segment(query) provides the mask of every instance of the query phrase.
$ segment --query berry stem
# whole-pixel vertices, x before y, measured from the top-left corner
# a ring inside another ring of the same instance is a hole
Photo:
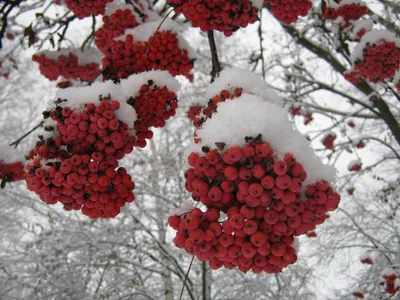
[[[179,300],[183,300],[182,299],[183,294],[187,279],[189,275],[190,269],[191,271],[192,264],[194,260],[194,256],[195,258],[194,254],[191,259],[190,264],[189,266],[186,274],[185,277],[182,287],[181,292],[179,298]]]
[[[8,145],[10,146],[15,146],[15,148],[17,148],[20,142],[36,130],[43,125],[44,122],[43,121],[41,122],[34,127],[28,132],[26,133],[21,137],[13,142]]]
[[[214,82],[215,78],[218,77],[222,69],[219,61],[217,49],[215,41],[214,34],[213,30],[209,30],[207,33],[208,38],[209,42],[212,60],[212,70],[210,74],[212,75],[211,83]]]

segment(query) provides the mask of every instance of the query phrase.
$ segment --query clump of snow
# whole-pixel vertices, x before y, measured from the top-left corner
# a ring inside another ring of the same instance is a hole
[[[178,208],[172,211],[170,215],[173,216],[180,216],[191,212],[191,211],[196,207],[192,205],[192,203],[185,201],[187,202],[183,202],[181,206]]]
[[[352,22],[353,26],[352,32],[350,36],[351,39],[356,39],[358,38],[358,34],[361,30],[365,29],[367,32],[372,30],[373,26],[373,20],[369,19],[365,20],[359,20]]]
[[[9,164],[17,162],[25,162],[25,158],[24,157],[16,148],[5,145],[0,145],[0,162],[2,162],[6,164]]]
[[[144,72],[137,74],[132,75],[126,79],[121,80],[120,85],[120,89],[123,95],[128,98],[136,95],[139,91],[141,86],[148,83],[150,80],[154,82],[154,84],[160,87],[165,86],[171,91],[176,92],[180,89],[180,85],[178,81],[167,71],[163,71],[151,70],[153,71]]]
[[[398,70],[398,72],[397,70],[393,79],[393,83],[396,84],[400,83],[400,70]]]
[[[365,253],[366,254],[361,255],[359,259],[362,260],[371,259],[372,260],[371,256],[369,254]]]
[[[323,164],[310,147],[310,143],[306,140],[302,134],[293,128],[293,124],[289,121],[286,110],[272,103],[269,103],[259,96],[248,94],[244,94],[233,101],[227,101],[219,104],[218,111],[212,118],[207,120],[197,132],[197,136],[203,142],[191,146],[187,151],[200,153],[203,146],[215,148],[215,143],[222,142],[226,144],[227,148],[234,145],[241,146],[246,145],[245,137],[255,137],[259,134],[262,134],[262,139],[270,144],[273,149],[275,149],[277,157],[282,157],[285,153],[289,152],[293,154],[298,162],[302,164],[308,175],[305,185],[321,180],[331,181],[335,178],[336,171],[334,167]]]
[[[123,35],[116,37],[115,40],[120,40],[125,41],[127,35],[132,35],[135,42],[145,42],[149,40],[156,32],[169,31],[176,34],[179,44],[179,48],[188,50],[188,57],[192,59],[196,58],[196,55],[194,49],[190,47],[189,43],[184,39],[181,35],[183,28],[177,23],[171,19],[167,18],[168,19],[160,19],[142,24],[134,28],[130,28],[125,30]]]
[[[400,278],[397,278],[394,283],[394,285],[395,289],[400,288]]]
[[[276,92],[269,88],[266,82],[258,75],[247,70],[238,68],[226,67],[221,71],[219,76],[215,80],[207,89],[205,97],[203,101],[202,105],[206,105],[211,98],[217,95],[219,95],[222,90],[227,90],[233,94],[235,88],[241,87],[244,93],[252,94],[257,95],[261,97],[267,101],[274,104],[283,105],[283,103],[280,97]]]
[[[397,274],[395,270],[391,268],[385,268],[381,273],[382,276],[390,276],[395,275]]]
[[[100,65],[103,57],[104,55],[96,48],[94,48],[90,47],[92,48],[87,48],[83,51],[79,49],[65,48],[61,48],[60,50],[56,51],[46,50],[38,52],[34,55],[39,56],[43,54],[49,59],[56,60],[62,55],[67,56],[71,53],[78,57],[78,64],[83,65],[89,64],[92,63],[96,63]]]
[[[363,55],[363,50],[369,45],[375,45],[383,41],[391,42],[395,43],[399,48],[400,46],[400,39],[396,37],[397,36],[393,33],[389,31],[385,30],[371,30],[364,35],[361,40],[356,46],[353,50],[353,51],[350,58],[353,64],[358,60],[363,60],[364,56]]]
[[[300,249],[300,243],[299,238],[295,236],[294,239],[294,241],[292,245],[290,245],[294,248],[296,255],[297,255]]]
[[[91,103],[95,103],[99,100],[100,96],[105,97],[111,96],[111,100],[116,100],[120,102],[120,108],[115,113],[116,117],[121,121],[127,124],[131,127],[137,118],[134,108],[127,103],[125,98],[119,85],[115,84],[111,81],[104,82],[94,82],[91,86],[81,87],[72,87],[65,89],[59,90],[56,98],[68,100],[57,104],[62,107],[67,106],[73,109],[80,109],[84,108],[85,104]],[[55,107],[54,101],[49,107],[51,109]]]
[[[253,0],[252,2],[252,6],[258,8],[259,10],[262,6],[264,1],[262,0]]]

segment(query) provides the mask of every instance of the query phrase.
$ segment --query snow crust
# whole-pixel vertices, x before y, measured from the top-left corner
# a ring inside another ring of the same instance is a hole
[[[77,56],[78,58],[78,64],[80,65],[84,65],[92,63],[96,63],[100,65],[103,57],[104,55],[96,48],[91,48],[93,47],[89,48],[88,48],[83,51],[79,49],[65,48],[63,48],[57,51],[46,50],[38,52],[34,55],[41,56],[39,55],[44,54],[48,59],[57,60],[61,55],[67,56],[71,53]]]
[[[25,158],[24,157],[16,148],[5,145],[0,145],[0,162],[2,162],[6,164],[9,164],[17,162],[25,162]]]
[[[400,46],[400,39],[396,37],[397,36],[393,33],[386,30],[371,30],[364,35],[361,40],[356,46],[353,51],[350,58],[353,64],[358,60],[363,60],[364,56],[363,55],[363,50],[369,45],[374,45],[380,43],[382,40],[390,42],[394,42],[399,48]]]
[[[196,206],[193,206],[191,202],[185,201],[187,202],[183,202],[181,206],[178,208],[172,211],[170,215],[173,216],[180,216],[188,213],[192,211],[195,207]]]
[[[226,148],[234,145],[241,146],[246,145],[245,138],[247,136],[255,137],[259,134],[262,134],[262,139],[270,144],[272,148],[276,150],[276,156],[281,159],[285,153],[289,152],[293,154],[298,162],[302,164],[308,175],[305,185],[321,180],[331,181],[335,178],[336,170],[331,166],[323,164],[310,147],[310,144],[302,134],[293,128],[293,124],[289,121],[286,110],[272,103],[267,102],[259,96],[248,94],[244,94],[232,101],[228,101],[219,104],[218,111],[212,118],[207,120],[197,132],[198,136],[203,142],[191,146],[187,151],[201,153],[201,149],[204,145],[215,149],[215,143],[220,142],[226,143]]]
[[[131,97],[135,95],[139,92],[140,88],[143,84],[148,84],[148,81],[151,80],[158,86],[163,87],[161,86],[166,86],[170,91],[177,92],[180,88],[180,84],[168,71],[164,71],[152,70],[153,71],[143,72],[139,74],[132,74],[129,78],[121,80],[120,87],[122,94],[126,97]]]
[[[120,40],[125,41],[127,35],[132,35],[135,42],[145,42],[158,31],[159,32],[166,31],[174,32],[177,36],[179,48],[187,50],[189,58],[193,59],[197,58],[194,50],[189,44],[182,36],[181,33],[183,29],[179,25],[179,24],[172,20],[168,18],[164,20],[160,19],[142,24],[134,28],[130,28],[125,30],[123,35],[116,37],[115,40]]]
[[[220,75],[208,88],[206,92],[205,97],[202,101],[201,105],[206,105],[211,98],[217,95],[219,95],[222,90],[227,90],[232,93],[234,92],[234,89],[239,87],[243,88],[243,92],[245,93],[257,95],[261,97],[267,101],[274,104],[283,105],[283,103],[280,97],[276,92],[269,88],[266,82],[258,75],[247,70],[238,68],[226,67],[221,71]]]

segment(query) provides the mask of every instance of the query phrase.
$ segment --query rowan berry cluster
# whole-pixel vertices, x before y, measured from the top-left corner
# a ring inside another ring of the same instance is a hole
[[[386,293],[394,295],[395,294],[400,291],[400,286],[396,285],[395,282],[398,277],[396,273],[396,272],[393,271],[390,275],[389,273],[384,275],[383,276],[383,277],[385,281],[381,281],[380,284],[380,285],[385,287],[385,289]]]
[[[360,160],[357,160],[350,162],[348,166],[348,170],[352,172],[359,172],[361,170],[362,166],[362,164]]]
[[[57,122],[57,130],[60,135],[56,140],[59,146],[66,145],[68,152],[76,154],[90,154],[96,151],[100,151],[106,155],[110,155],[115,156],[118,160],[123,158],[125,154],[131,153],[134,145],[135,137],[130,135],[128,125],[118,120],[115,114],[120,107],[119,101],[114,101],[102,100],[98,106],[93,103],[86,104],[84,110],[76,109],[72,109],[67,106],[62,107],[58,106],[50,113],[53,120]]]
[[[141,41],[136,42],[133,35],[129,34],[125,35],[125,40],[114,40],[110,41],[111,53],[106,53],[103,59],[103,67],[107,72],[103,72],[105,79],[117,80],[128,77],[129,75],[151,70],[168,70],[172,76],[183,75],[192,80],[192,75],[188,73],[192,70],[194,61],[189,58],[188,50],[180,48],[178,37],[176,33],[168,31],[159,31],[150,37],[148,41],[141,42]]]
[[[294,247],[294,236],[305,234],[313,229],[327,218],[326,212],[336,209],[341,197],[334,192],[327,182],[321,181],[306,187],[304,201],[301,192],[307,174],[302,166],[291,153],[286,153],[282,160],[276,160],[273,149],[259,137],[254,139],[247,139],[249,143],[242,147],[232,146],[226,149],[224,143],[218,143],[216,150],[203,147],[203,153],[192,152],[187,161],[191,167],[185,172],[186,188],[192,195],[193,200],[202,202],[207,208],[206,213],[196,208],[190,214],[169,217],[169,223],[177,232],[175,242],[178,247],[183,248],[190,254],[197,256],[199,260],[208,261],[214,270],[221,267],[232,268],[237,267],[244,272],[251,270],[255,272],[277,273],[297,260],[296,251]]]
[[[24,179],[25,170],[24,166],[22,162],[6,163],[2,161],[0,161],[0,180],[1,184],[0,185],[2,189],[7,182],[12,182],[19,181]]]
[[[78,56],[72,53],[68,53],[67,55],[60,55],[55,59],[47,57],[46,53],[42,53],[33,55],[32,60],[39,64],[40,72],[48,79],[53,81],[58,79],[60,76],[66,79],[69,79],[91,81],[95,80],[100,73],[99,64],[93,62],[84,65],[80,65]]]
[[[393,42],[381,40],[377,43],[372,45],[368,45],[364,48],[363,59],[356,60],[352,71],[345,74],[346,79],[354,83],[361,82],[364,78],[374,83],[382,82],[386,79],[394,77],[396,71],[400,69],[400,48]]]
[[[151,139],[153,135],[152,131],[149,130],[150,127],[162,128],[165,126],[168,119],[176,114],[176,109],[178,105],[176,93],[168,90],[167,86],[159,87],[150,80],[148,83],[141,86],[137,95],[128,99],[128,103],[134,107],[137,115],[137,119],[134,124],[134,129],[136,132],[136,141],[134,145],[142,148],[146,146],[146,142],[145,139]]]
[[[336,7],[330,7],[326,8],[326,9],[321,16],[326,19],[331,19],[335,20],[341,17],[345,23],[345,27],[349,26],[351,24],[350,21],[358,20],[359,19],[363,16],[367,14],[368,9],[366,5],[351,3],[353,4],[348,4],[340,5]]]
[[[363,258],[360,260],[362,264],[368,264],[372,265],[373,263],[372,259],[368,257],[364,257],[366,258]]]
[[[109,43],[115,38],[122,35],[126,29],[130,28],[134,28],[141,24],[137,19],[137,17],[131,9],[128,8],[124,9],[117,9],[115,12],[108,16],[108,15],[103,16],[103,26],[96,31],[94,35],[95,37],[95,43],[98,48],[105,54],[111,51]]]
[[[199,28],[203,31],[216,30],[223,32],[225,36],[230,36],[241,27],[243,28],[250,24],[255,23],[258,19],[258,8],[253,5],[252,1],[248,0],[219,1],[201,0],[192,1],[182,0],[168,0],[168,4],[174,7],[177,14],[182,13],[191,23],[193,27]]]
[[[91,15],[95,16],[106,13],[105,12],[105,8],[107,4],[108,3],[114,1],[112,0],[65,0],[67,8],[71,10],[79,19],[82,19]]]
[[[191,121],[195,122],[196,119],[198,114],[202,111],[202,107],[199,105],[194,105],[190,106],[186,113],[187,114],[187,118]]]
[[[313,119],[313,113],[301,108],[302,107],[292,105],[289,109],[289,112],[293,117],[298,116],[303,116],[304,118],[304,125],[307,125],[311,123]]]
[[[80,155],[76,154],[63,159],[46,160],[38,155],[28,163],[27,168],[26,180],[28,189],[36,193],[46,203],[51,204],[62,203],[65,210],[81,210],[82,213],[92,218],[113,218],[120,213],[120,207],[124,206],[126,202],[132,202],[134,198],[133,192],[134,184],[124,168],[114,169],[119,165],[114,156],[106,156],[105,158],[101,152],[95,152],[90,155]]]
[[[300,0],[296,1],[288,0],[264,0],[265,3],[269,3],[272,5],[271,10],[272,14],[281,22],[286,24],[290,24],[296,22],[299,16],[307,16],[308,12],[312,7],[312,3],[308,0]]]
[[[364,294],[362,292],[358,291],[354,292],[353,291],[353,296],[360,299],[364,299]]]
[[[325,147],[326,149],[333,150],[334,145],[334,141],[335,141],[337,136],[336,135],[334,132],[330,132],[329,134],[325,135],[323,139],[322,138],[322,143]]]
[[[27,165],[27,173],[25,179],[29,189],[39,195],[42,200],[49,204],[62,203],[66,210],[81,210],[83,214],[93,218],[112,218],[119,214],[121,207],[134,200],[133,190],[135,186],[130,176],[124,168],[118,168],[118,160],[122,159],[126,153],[130,153],[133,149],[136,137],[130,135],[128,125],[117,119],[116,114],[120,107],[120,102],[101,99],[98,105],[91,103],[86,104],[84,108],[71,109],[71,107],[58,105],[64,101],[59,99],[56,106],[53,110],[44,112],[45,118],[51,118],[55,123],[54,127],[48,126],[44,129],[48,131],[56,130],[60,136],[39,140],[30,155],[31,160]]]

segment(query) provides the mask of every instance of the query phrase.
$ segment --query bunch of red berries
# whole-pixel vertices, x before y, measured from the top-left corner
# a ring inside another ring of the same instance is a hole
[[[54,109],[44,112],[46,123],[51,125],[44,127],[47,132],[57,131],[59,136],[39,140],[30,155],[31,159],[27,165],[27,172],[25,178],[29,190],[33,191],[45,202],[49,204],[62,203],[66,210],[81,210],[83,214],[93,218],[112,218],[119,214],[121,207],[134,200],[133,190],[135,186],[130,176],[123,167],[117,169],[119,160],[132,151],[136,137],[130,135],[129,126],[117,118],[120,102],[102,98],[99,104],[89,103],[85,104],[84,108],[71,108],[65,105],[64,100],[58,100]]]
[[[272,14],[281,22],[286,24],[290,24],[296,22],[299,16],[307,16],[308,12],[312,7],[312,3],[308,0],[300,0],[296,1],[286,0],[264,0],[265,3],[271,3],[272,6],[271,9]]]
[[[348,170],[351,172],[359,172],[362,168],[362,162],[359,159],[351,161],[348,165]]]
[[[356,298],[360,299],[364,299],[364,295],[363,293],[359,291],[356,291],[351,294]]]
[[[177,34],[166,29],[165,31],[160,31],[151,36],[147,41],[135,41],[135,36],[131,34],[127,34],[124,38],[124,40],[120,39],[110,41],[111,53],[107,53],[103,59],[103,66],[104,70],[103,74],[106,79],[110,79],[117,81],[123,78],[127,78],[129,75],[152,70],[168,70],[172,76],[183,75],[192,80],[192,75],[188,73],[192,70],[194,61],[189,56],[188,50],[181,47]]]
[[[349,4],[345,4],[341,5],[340,3],[337,7],[329,7],[323,12],[322,17],[325,19],[331,19],[335,20],[341,17],[345,23],[346,27],[350,25],[350,21],[358,20],[359,19],[363,16],[367,14],[368,9],[367,6],[363,5],[359,3],[353,3]]]
[[[225,143],[218,143],[216,150],[203,146],[203,154],[192,152],[188,159],[190,168],[185,172],[186,188],[192,195],[193,200],[202,202],[207,208],[205,214],[196,208],[189,214],[170,217],[169,223],[177,232],[175,240],[176,245],[203,261],[208,261],[214,270],[221,267],[232,268],[237,267],[244,272],[251,270],[255,272],[277,273],[297,260],[296,252],[293,244],[295,235],[301,235],[313,230],[315,226],[324,222],[327,212],[336,209],[341,198],[324,180],[306,187],[304,200],[301,193],[307,174],[303,167],[292,154],[286,153],[282,160],[278,160],[269,144],[263,141],[260,135],[256,138],[247,138],[248,144],[242,147],[232,146],[225,150]]]
[[[134,28],[141,24],[138,20],[138,16],[135,14],[131,8],[127,8],[123,9],[119,9],[115,10],[112,14],[103,16],[103,26],[95,32],[95,43],[98,48],[105,54],[111,51],[109,43],[115,38],[123,34],[126,29],[130,28]]]
[[[71,10],[79,19],[82,19],[91,15],[95,16],[106,13],[105,12],[105,8],[107,4],[108,3],[114,1],[112,0],[65,0],[67,8]]]
[[[160,87],[155,84],[154,81],[149,81],[148,84],[143,84],[140,88],[137,95],[129,98],[127,102],[134,107],[137,115],[137,119],[134,124],[134,129],[136,132],[136,141],[135,145],[142,148],[146,146],[146,142],[145,139],[151,139],[153,135],[152,131],[148,129],[151,127],[162,128],[165,126],[168,119],[176,114],[176,109],[178,106],[177,97],[175,93],[171,91],[165,86]]]
[[[123,158],[125,154],[131,153],[134,145],[135,137],[130,134],[128,124],[122,122],[117,118],[116,113],[120,107],[120,101],[110,101],[103,99],[97,107],[94,103],[89,103],[85,105],[84,109],[72,109],[67,106],[62,107],[58,106],[50,113],[52,120],[57,122],[56,129],[61,136],[55,140],[58,141],[58,146],[66,145],[68,152],[76,154],[90,154],[96,151],[113,156],[119,160]]]
[[[289,109],[289,113],[294,117],[299,116],[303,116],[304,118],[304,125],[307,125],[312,122],[313,118],[313,113],[301,108],[300,106],[291,105]]]
[[[4,161],[0,161],[0,184],[1,188],[3,188],[7,182],[14,182],[19,181],[24,179],[25,172],[23,162],[5,163]]]
[[[334,145],[334,141],[335,141],[337,136],[336,135],[334,132],[331,132],[324,136],[324,138],[322,140],[322,144],[324,145],[326,149],[333,150]]]
[[[39,64],[40,72],[48,79],[53,81],[58,79],[59,76],[69,79],[91,81],[95,80],[100,73],[99,64],[94,62],[83,65],[79,64],[79,60],[78,56],[73,53],[69,52],[67,55],[59,54],[57,58],[52,58],[48,57],[46,53],[42,53],[33,55],[32,60]]]
[[[374,83],[382,82],[386,79],[394,77],[396,71],[400,69],[400,48],[396,43],[382,39],[378,43],[366,45],[366,46],[363,50],[363,59],[355,59],[353,70],[345,74],[347,80],[354,82],[361,82],[364,78]]]
[[[202,110],[202,106],[200,105],[191,105],[187,111],[186,110],[187,117],[189,120],[195,122],[196,119],[198,114],[200,114]]]
[[[27,168],[26,181],[28,189],[36,193],[46,203],[51,204],[62,203],[65,210],[81,210],[82,213],[92,218],[113,218],[118,215],[120,211],[120,207],[124,206],[126,202],[132,202],[134,198],[133,192],[134,184],[124,168],[114,169],[119,165],[114,156],[105,156],[100,152],[95,152],[90,155],[69,155],[62,159],[45,159],[41,156],[37,156],[27,164]]]
[[[199,27],[202,31],[217,30],[223,32],[226,36],[230,36],[241,27],[243,28],[250,24],[255,23],[258,19],[258,13],[259,7],[255,7],[253,1],[248,0],[220,1],[198,0],[200,1],[174,0],[168,0],[168,4],[174,7],[177,14],[182,13],[191,23],[193,27]]]
[[[394,295],[395,294],[400,291],[400,286],[397,284],[396,286],[396,281],[398,278],[398,276],[394,270],[391,270],[391,272],[386,272],[383,276],[383,277],[385,281],[381,281],[380,284],[380,285],[385,287],[385,289],[386,293]]]
[[[365,257],[361,259],[360,260],[362,264],[368,264],[372,265],[373,263],[372,259],[369,257]]]

